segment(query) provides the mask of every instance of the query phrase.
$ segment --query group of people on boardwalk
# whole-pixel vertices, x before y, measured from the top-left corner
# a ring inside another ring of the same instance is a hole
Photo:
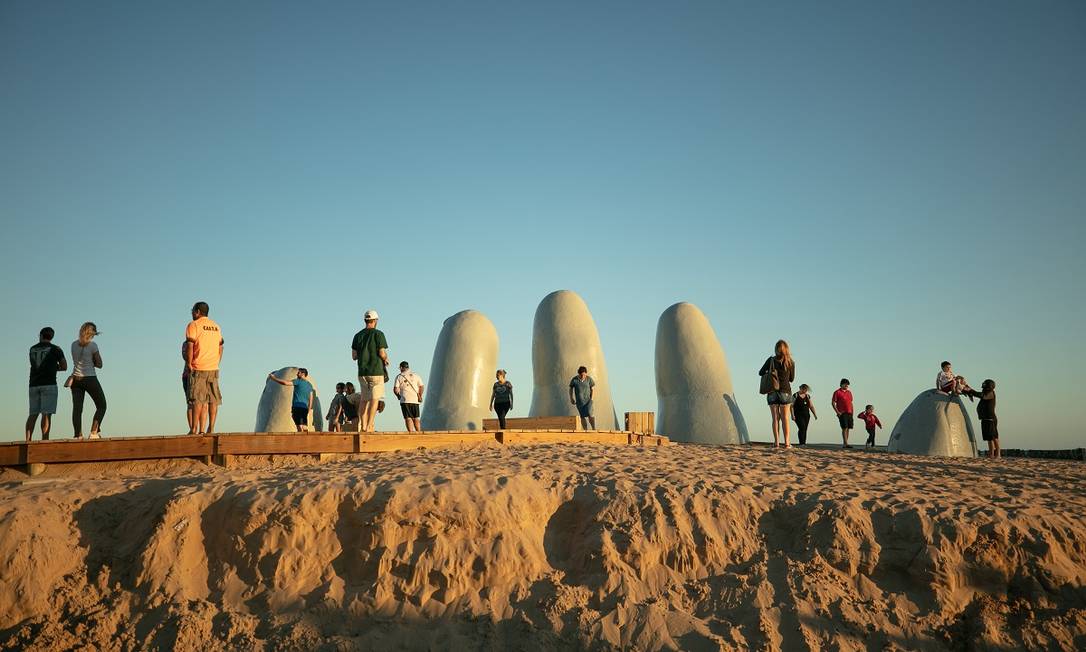
[[[348,429],[373,433],[377,414],[383,410],[389,363],[387,337],[377,326],[379,314],[371,309],[363,314],[364,327],[351,339],[351,357],[357,364],[359,388],[351,382],[338,382],[327,418],[331,431]],[[222,396],[219,384],[219,370],[224,348],[222,329],[209,316],[209,305],[201,300],[193,305],[181,349],[183,361],[182,384],[185,395],[189,434],[213,433]],[[802,383],[794,394],[791,387],[796,377],[796,366],[787,341],[777,340],[772,354],[759,369],[761,393],[767,396],[775,447],[792,448],[789,421],[797,424],[798,445],[806,445],[810,420],[818,418],[809,385]],[[100,334],[94,322],[84,322],[70,348],[74,368],[63,384],[72,391],[74,437],[83,438],[82,416],[85,398],[89,394],[95,406],[88,437],[99,438],[106,409],[106,398],[95,371],[103,368],[102,354],[93,339]],[[56,332],[47,326],[39,332],[39,342],[30,348],[29,414],[24,435],[30,441],[39,415],[43,440],[49,439],[52,415],[56,412],[58,395],[57,374],[68,369],[64,350],[52,343]],[[962,376],[955,375],[950,362],[944,361],[936,378],[936,390],[949,395],[979,399],[978,412],[984,441],[989,441],[988,457],[1000,457],[998,423],[995,413],[995,381],[985,380],[979,392],[970,387]],[[421,432],[420,412],[425,390],[422,378],[402,360],[392,389],[399,402],[407,431]],[[268,380],[292,388],[291,415],[299,433],[311,425],[316,393],[306,368],[299,368],[294,379],[280,379],[270,372]],[[569,397],[585,429],[596,429],[593,404],[596,383],[583,365],[569,383]],[[841,428],[843,448],[850,448],[849,435],[854,426],[853,396],[848,378],[842,378],[830,401]],[[504,369],[497,369],[488,408],[497,415],[501,429],[507,428],[506,418],[514,404],[513,386]],[[864,422],[868,437],[865,446],[875,447],[876,429],[883,427],[871,404],[854,417]]]
[[[379,313],[371,309],[363,314],[364,327],[353,336],[351,344],[351,358],[356,362],[359,386],[357,393],[352,382],[338,382],[326,417],[329,431],[355,430],[359,432],[371,432],[375,430],[376,415],[384,410],[385,386],[389,381],[388,341],[384,332],[377,328]],[[407,432],[421,432],[421,407],[425,391],[423,379],[411,369],[408,361],[400,361],[398,374],[392,382],[392,390],[399,403]],[[299,432],[306,431],[311,423],[316,394],[306,368],[299,368],[294,379],[282,379],[269,372],[267,380],[292,388],[292,419]],[[569,383],[569,394],[585,429],[595,429],[593,406],[595,382],[583,365]],[[488,408],[497,415],[501,429],[507,428],[506,417],[514,405],[513,384],[508,381],[506,369],[497,369]],[[221,401],[216,381],[216,397]],[[221,357],[221,338],[218,352]]]
[[[421,377],[411,369],[408,361],[401,361],[399,365],[399,373],[392,382],[394,396],[398,399],[406,430],[410,432],[421,432],[420,413],[425,387]],[[326,418],[330,431],[335,432],[350,430],[360,430],[361,426],[358,417],[362,395],[356,392],[353,382],[341,382],[336,384],[336,394],[331,401]],[[385,406],[382,389],[381,398],[377,399],[377,413],[383,412]]]
[[[186,414],[190,434],[213,431],[218,408],[222,401],[219,385],[219,364],[222,358],[224,342],[220,327],[208,317],[209,308],[206,302],[197,302],[191,309],[191,320],[186,328],[180,352],[184,363],[181,380],[186,399]],[[77,339],[71,343],[72,369],[62,386],[71,390],[73,435],[77,439],[85,438],[82,419],[86,395],[90,396],[95,408],[87,438],[100,439],[107,406],[105,393],[96,373],[103,368],[103,358],[95,337],[101,334],[93,322],[85,322],[79,327]],[[42,440],[50,439],[52,416],[56,413],[59,391],[56,374],[68,370],[68,363],[63,350],[52,342],[56,332],[50,326],[40,330],[38,343],[30,348],[29,413],[25,429],[25,439],[30,442],[39,416],[41,420]]]
[[[78,439],[83,438],[82,415],[86,395],[90,395],[95,407],[89,432],[89,438],[99,438],[107,406],[105,395],[95,371],[103,367],[102,355],[93,339],[99,333],[94,322],[85,322],[79,329],[77,340],[73,341],[70,348],[73,364],[72,372],[64,382],[64,387],[71,389],[73,406],[72,419],[74,436]],[[57,373],[68,370],[68,364],[63,350],[52,342],[56,332],[50,327],[43,327],[39,333],[39,342],[30,348],[29,413],[25,430],[26,440],[30,442],[39,414],[41,418],[41,431],[43,441],[49,439],[52,415],[56,413],[59,391],[57,384]]]
[[[796,367],[788,342],[782,339],[776,342],[773,355],[768,358],[759,370],[760,392],[766,396],[771,414],[771,425],[775,447],[780,448],[783,434],[783,448],[791,449],[789,415],[797,426],[798,445],[805,446],[811,417],[818,419],[808,384],[801,384],[796,393],[792,393],[791,384],[796,379]],[[983,382],[981,391],[973,390],[962,376],[954,374],[950,361],[943,361],[936,379],[936,390],[948,395],[964,395],[972,399],[980,399],[977,412],[981,423],[982,437],[989,445],[987,457],[1000,458],[998,423],[995,413],[995,382],[989,378]],[[831,405],[838,419],[842,435],[842,447],[850,450],[849,436],[857,418],[863,421],[868,436],[864,447],[875,447],[877,430],[883,427],[871,404],[867,404],[864,410],[854,415],[853,396],[848,378],[843,378],[831,398]]]

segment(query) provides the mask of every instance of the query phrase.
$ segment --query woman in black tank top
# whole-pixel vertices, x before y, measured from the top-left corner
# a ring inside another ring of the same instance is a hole
[[[490,410],[495,412],[499,420],[499,426],[503,431],[506,427],[506,415],[512,409],[513,403],[513,387],[511,383],[506,380],[506,372],[503,368],[496,371],[496,381],[493,386],[490,404]]]
[[[793,404],[792,417],[797,425],[799,445],[805,445],[806,441],[807,431],[811,419],[812,413],[817,418],[808,384],[801,384],[797,393],[793,395]]]

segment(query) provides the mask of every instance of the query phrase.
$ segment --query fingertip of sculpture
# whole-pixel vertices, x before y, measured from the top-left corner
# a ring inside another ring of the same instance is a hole
[[[725,353],[708,319],[696,305],[680,301],[666,309],[658,320],[655,357],[655,371],[658,401],[657,431],[678,441],[711,444],[737,444],[749,441],[746,425],[735,398]]]
[[[422,430],[482,430],[482,422],[489,414],[489,400],[493,374],[497,367],[499,344],[498,334],[491,321],[481,312],[469,309],[461,311],[445,319],[435,347],[421,418]]]
[[[892,452],[949,457],[977,457],[977,449],[975,433],[967,410],[960,397],[929,389],[920,393],[904,411],[892,430],[887,449]]]
[[[546,294],[536,309],[533,324],[532,357],[534,386],[529,416],[577,416],[577,410],[569,401],[569,383],[579,366],[585,366],[596,384],[593,402],[596,427],[600,429],[616,429],[618,425],[617,415],[614,407],[606,364],[596,324],[586,303],[577,293],[569,290],[559,290]]]

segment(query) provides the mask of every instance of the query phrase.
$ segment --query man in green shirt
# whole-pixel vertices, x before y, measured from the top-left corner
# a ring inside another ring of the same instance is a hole
[[[373,432],[375,428],[375,420],[379,403],[384,396],[384,384],[388,378],[385,368],[390,364],[387,352],[387,341],[383,332],[377,329],[378,313],[374,310],[367,310],[364,315],[365,327],[354,336],[352,343],[352,359],[357,361],[358,370],[360,402],[359,409],[359,432]]]

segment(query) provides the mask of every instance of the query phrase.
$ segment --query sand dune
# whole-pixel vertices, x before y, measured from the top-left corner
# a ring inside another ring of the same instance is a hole
[[[1002,462],[808,450],[785,454],[762,448],[681,446],[645,448],[570,444],[473,448],[356,457],[318,464],[299,458],[249,461],[250,468],[226,470],[189,463],[147,463],[79,468],[54,466],[32,481],[11,470],[0,475],[0,644],[6,648],[45,649],[613,649],[903,650],[908,649],[1085,649],[1086,640],[1086,485],[1082,463],[1015,459]]]

